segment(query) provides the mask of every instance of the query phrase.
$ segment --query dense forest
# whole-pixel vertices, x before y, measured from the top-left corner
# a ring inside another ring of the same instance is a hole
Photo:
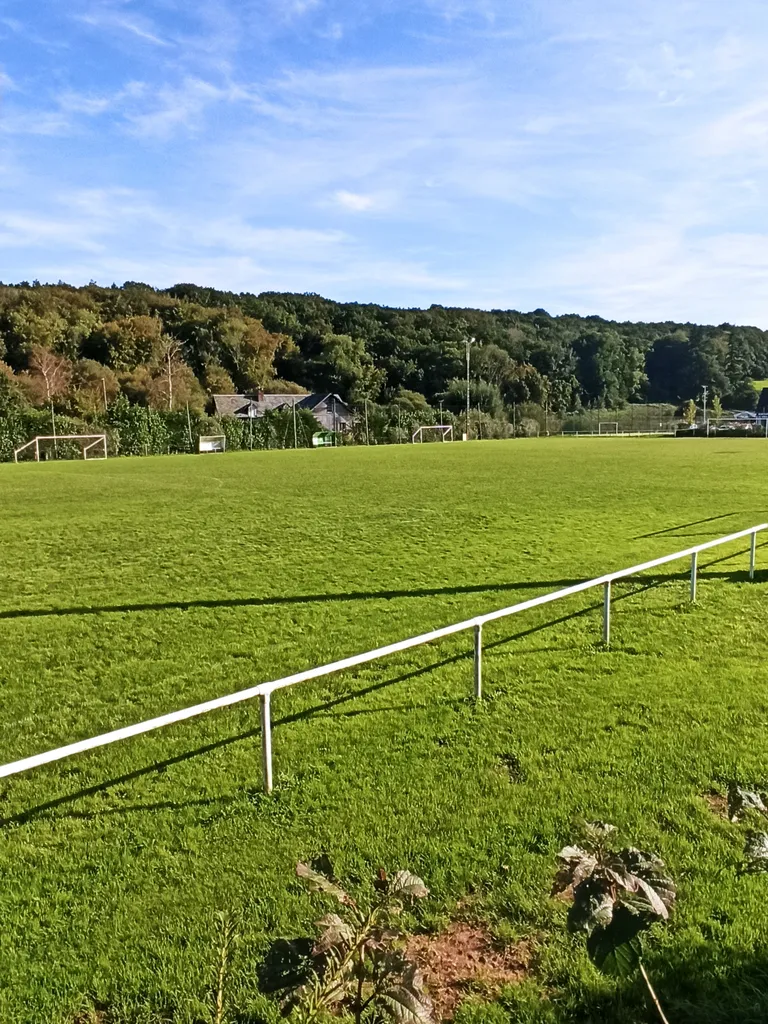
[[[122,451],[188,450],[194,431],[220,429],[237,445],[279,443],[286,430],[278,417],[245,440],[242,424],[216,424],[210,420],[213,393],[334,391],[365,414],[365,435],[384,441],[416,424],[459,416],[466,403],[466,337],[476,337],[470,361],[470,401],[477,430],[484,436],[507,436],[547,417],[562,417],[588,409],[622,410],[637,403],[681,403],[698,397],[704,384],[725,408],[752,408],[757,400],[751,379],[768,377],[768,333],[757,328],[667,323],[618,323],[595,316],[551,316],[542,308],[529,313],[434,307],[424,310],[330,301],[314,294],[230,293],[183,283],[162,291],[134,281],[113,287],[27,284],[0,286],[0,457],[36,431],[47,434],[58,416],[57,432],[97,424],[123,437]],[[302,437],[312,430],[311,418],[304,417]]]

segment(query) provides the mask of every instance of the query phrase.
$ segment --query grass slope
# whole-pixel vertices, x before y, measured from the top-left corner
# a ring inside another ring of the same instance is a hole
[[[276,793],[262,796],[257,705],[240,706],[4,781],[0,793],[0,1021],[67,1022],[94,1000],[109,1007],[113,1022],[205,1020],[218,907],[240,912],[242,937],[232,981],[233,1018],[245,1024],[274,1015],[256,983],[258,964],[272,938],[307,934],[321,904],[292,881],[294,861],[327,851],[341,876],[364,881],[379,864],[416,870],[432,889],[424,925],[443,922],[457,905],[490,921],[501,938],[534,937],[535,974],[493,1006],[465,1005],[464,1021],[642,1021],[651,1016],[640,990],[601,980],[562,927],[566,907],[548,897],[555,857],[581,817],[619,824],[627,840],[660,851],[680,884],[679,908],[670,927],[648,943],[647,963],[673,1022],[763,1021],[768,1013],[768,880],[737,875],[744,831],[713,816],[701,794],[731,778],[768,783],[764,644],[765,570],[748,584],[743,544],[705,556],[698,606],[688,606],[684,563],[644,583],[616,586],[613,649],[601,650],[599,594],[587,595],[486,628],[486,702],[473,705],[468,634],[274,697]],[[357,651],[767,520],[764,448],[741,440],[554,439],[531,441],[145,459],[101,463],[0,466],[0,512],[5,523],[0,598],[0,723],[3,762]]]

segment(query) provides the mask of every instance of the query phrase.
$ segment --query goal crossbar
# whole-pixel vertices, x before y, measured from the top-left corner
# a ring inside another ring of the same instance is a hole
[[[82,448],[83,459],[88,460],[88,451],[99,445],[103,445],[103,458],[107,458],[107,434],[60,434],[58,435],[38,435],[25,444],[14,450],[14,461],[18,463],[18,455],[25,450],[34,446],[35,450],[35,461],[39,461],[40,447],[40,442],[53,441],[71,441],[90,442]]]
[[[198,439],[198,453],[220,453],[226,451],[226,435],[200,435]]]
[[[439,432],[441,436],[441,441],[449,440],[453,441],[453,426],[449,424],[438,424],[436,425],[427,425],[418,427],[411,437],[412,443],[421,442],[423,439],[422,434],[426,431],[430,431]]]

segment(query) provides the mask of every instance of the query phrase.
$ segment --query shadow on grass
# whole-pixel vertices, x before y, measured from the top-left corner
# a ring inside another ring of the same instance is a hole
[[[679,524],[637,536],[633,540],[647,539],[675,532],[678,530],[706,524],[721,520],[726,518],[730,518],[740,513],[737,511],[722,514],[683,524]]]
[[[0,828],[25,823],[47,812],[148,775],[162,772],[173,766],[225,747],[251,739],[260,734],[260,728],[256,728],[206,744],[163,761],[154,763],[94,785],[56,798],[0,820]],[[315,717],[349,702],[394,685],[405,682],[473,657],[473,650],[470,648],[398,676],[388,678],[316,705],[273,720],[273,729]],[[564,623],[590,614],[602,608],[602,601],[484,644],[484,651],[496,649]],[[613,605],[642,593],[679,580],[684,574],[676,573],[660,576],[628,577],[620,582],[622,586],[631,585],[632,589],[623,594],[613,593]],[[59,817],[94,817],[110,813],[126,813],[130,810],[151,809],[179,809],[196,804],[216,802],[226,798],[212,798],[211,800],[161,804],[91,812],[69,812]],[[736,582],[746,582],[750,579],[747,570],[708,572],[705,566],[699,571],[699,579],[726,579]],[[399,709],[391,708],[360,709],[344,713],[348,717]],[[768,570],[760,570],[756,575],[756,581],[768,581]],[[708,563],[710,567],[735,556],[727,555]],[[538,583],[530,585],[542,586],[547,584]]]
[[[674,1024],[762,1024],[768,1019],[768,959],[761,953],[726,952],[714,943],[672,951],[663,962],[655,958],[646,962],[646,968],[668,1020]],[[482,1013],[482,1002],[496,1003],[509,1019],[524,1024],[627,1024],[634,1021],[659,1021],[639,974],[612,987],[577,983],[570,988],[567,982],[545,987],[533,977],[524,986],[510,985],[496,999],[470,997],[474,1012],[458,1015],[464,1021],[500,1020],[498,1013]],[[307,978],[311,939],[277,939],[270,945],[259,972],[260,989],[265,994],[274,996]],[[234,1014],[235,1024],[271,1024],[274,1018],[269,1014]]]
[[[550,580],[522,581],[506,583],[375,591],[355,591],[325,594],[291,595],[245,598],[200,599],[185,601],[145,602],[95,606],[77,606],[61,608],[15,609],[0,611],[0,620],[7,619],[91,615],[107,613],[136,613],[154,611],[252,607],[364,601],[512,592],[520,590],[565,588],[583,582],[585,577]],[[734,558],[745,552],[731,553],[708,564],[714,564]],[[757,548],[768,547],[768,540],[757,544]],[[677,574],[673,572],[663,579],[671,578]],[[642,579],[660,579],[643,575]],[[684,527],[670,527],[671,531]],[[699,525],[692,522],[683,526]]]
[[[272,596],[268,597],[208,599],[109,605],[90,607],[49,608],[37,609],[13,609],[0,612],[0,619],[29,618],[55,616],[70,616],[109,613],[127,613],[153,611],[253,607],[376,600],[384,600],[500,592],[547,587],[564,587],[578,583],[581,579],[564,579],[549,581],[527,581],[503,584],[483,584],[438,588],[422,588],[405,590],[355,591],[342,593]]]

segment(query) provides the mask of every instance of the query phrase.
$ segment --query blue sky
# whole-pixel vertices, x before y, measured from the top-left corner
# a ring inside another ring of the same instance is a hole
[[[407,306],[441,304],[591,313],[615,318],[768,324],[768,3],[758,0],[367,0],[0,0],[0,279],[111,283],[137,279],[162,287],[182,280],[237,290],[310,290],[334,298]]]

